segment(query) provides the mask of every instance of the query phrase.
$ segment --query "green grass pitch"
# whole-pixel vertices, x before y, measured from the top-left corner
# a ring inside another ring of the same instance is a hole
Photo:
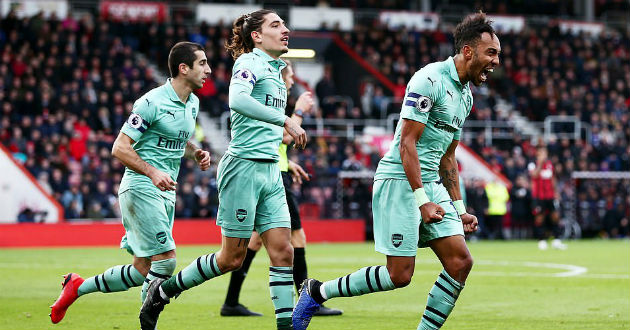
[[[567,251],[548,250],[539,252],[535,242],[480,242],[468,244],[475,259],[475,265],[455,309],[442,329],[508,329],[512,330],[587,329],[630,329],[630,241],[585,241],[571,241]],[[130,263],[130,257],[122,251],[110,247],[104,248],[40,249],[0,249],[0,329],[138,329],[139,287],[126,292],[109,294],[95,293],[80,298],[69,310],[64,320],[56,326],[50,323],[48,306],[58,297],[62,273],[77,272],[85,277],[100,273],[112,265]],[[268,259],[262,251],[254,261],[244,286],[240,301],[253,310],[263,312],[266,316],[259,318],[226,318],[218,315],[225,296],[228,276],[217,278],[184,293],[164,310],[159,323],[159,329],[274,329],[273,309],[268,292]],[[344,316],[314,318],[309,329],[415,329],[421,316],[428,292],[441,268],[431,250],[419,250],[415,275],[410,286],[395,291],[350,298],[340,298],[327,302],[328,306],[344,309]],[[384,264],[385,257],[373,251],[373,244],[311,244],[306,248],[310,276],[320,279],[332,279],[368,265]],[[199,255],[218,250],[216,246],[185,246],[178,249],[179,270]]]

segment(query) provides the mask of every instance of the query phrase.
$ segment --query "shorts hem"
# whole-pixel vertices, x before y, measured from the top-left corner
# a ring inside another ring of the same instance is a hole
[[[462,233],[450,233],[452,234],[447,234],[443,236],[435,237],[431,237],[429,240],[423,241],[421,237],[420,241],[422,241],[418,243],[418,248],[425,248],[429,247],[428,243],[434,240],[441,238],[456,236],[466,236]]]
[[[249,229],[251,230],[239,230],[227,229],[222,227],[221,229],[221,233],[223,237],[238,238],[249,239],[251,236],[254,229],[254,228]]]
[[[260,234],[262,234],[267,231],[271,229],[278,228],[285,228],[292,229],[290,221],[289,222],[287,218],[287,221],[283,222],[276,222],[258,226],[255,226],[256,231]]]
[[[375,251],[383,254],[387,256],[392,256],[411,257],[415,257],[417,254],[417,250],[411,251],[397,251],[384,249],[375,247]]]
[[[174,244],[171,246],[166,246],[162,248],[139,252],[130,247],[129,247],[133,253],[134,256],[142,258],[145,257],[150,257],[164,253],[176,249],[176,247]],[[121,247],[124,248],[126,247]]]

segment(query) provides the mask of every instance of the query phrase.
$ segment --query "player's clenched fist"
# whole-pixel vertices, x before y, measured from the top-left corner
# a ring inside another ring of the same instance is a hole
[[[432,202],[428,202],[423,204],[420,208],[422,219],[425,224],[428,224],[436,222],[441,221],[445,213],[444,209],[440,206]]]
[[[478,230],[478,222],[477,217],[471,214],[465,213],[460,216],[463,226],[465,234],[466,233],[472,233]]]
[[[167,174],[155,168],[154,167],[149,176],[151,178],[152,182],[156,187],[162,191],[171,191],[176,190],[177,182],[173,181],[171,177]]]
[[[202,171],[206,171],[210,166],[211,157],[209,152],[201,149],[197,149],[195,152],[195,159],[199,167]]]
[[[311,110],[314,104],[314,101],[311,92],[305,92],[300,95],[295,104],[295,109],[299,109],[303,111],[305,113],[310,113]]]

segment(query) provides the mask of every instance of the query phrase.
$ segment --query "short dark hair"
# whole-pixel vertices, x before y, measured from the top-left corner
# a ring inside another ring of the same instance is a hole
[[[465,17],[456,27],[453,35],[454,37],[454,44],[456,53],[460,53],[462,48],[467,45],[475,46],[480,39],[482,34],[486,32],[492,36],[496,33],[492,25],[492,21],[488,20],[485,13],[479,12],[480,13],[471,14]]]
[[[205,52],[205,49],[200,44],[191,42],[179,42],[171,48],[169,53],[168,60],[168,65],[171,77],[174,78],[179,74],[179,66],[182,62],[192,68],[196,59],[195,52],[200,50]]]

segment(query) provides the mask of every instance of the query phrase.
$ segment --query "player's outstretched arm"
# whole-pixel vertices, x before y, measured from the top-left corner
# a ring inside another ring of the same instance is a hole
[[[127,167],[137,173],[142,174],[150,178],[156,187],[163,191],[171,190],[175,190],[177,183],[167,174],[152,166],[140,158],[132,146],[136,142],[121,131],[114,142],[112,150],[112,156],[118,159]]]
[[[422,220],[426,223],[441,221],[445,212],[443,208],[429,200],[425,192],[422,184],[420,164],[416,145],[424,130],[425,124],[416,121],[402,118],[401,137],[399,150],[404,171],[410,184],[422,215]]]
[[[439,172],[443,185],[449,194],[458,213],[461,219],[466,233],[471,233],[477,230],[478,222],[476,216],[468,213],[462,199],[459,181],[459,174],[455,151],[458,144],[458,140],[453,140],[446,152],[440,160]]]
[[[188,159],[194,160],[202,171],[206,171],[210,167],[211,157],[209,152],[201,149],[189,141],[188,141],[185,148],[184,157]]]

